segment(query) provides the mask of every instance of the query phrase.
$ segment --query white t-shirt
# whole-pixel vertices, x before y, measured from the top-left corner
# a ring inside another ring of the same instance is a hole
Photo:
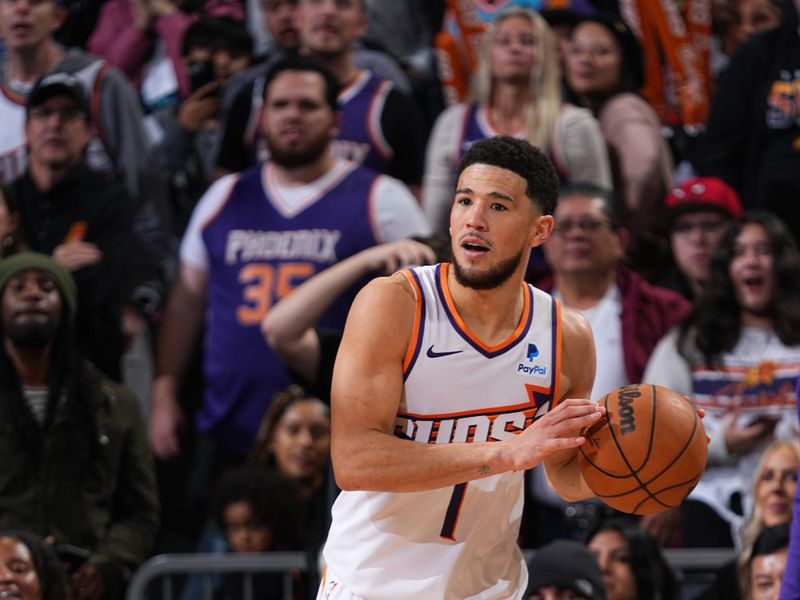
[[[603,298],[593,307],[588,309],[577,309],[588,321],[592,329],[596,353],[596,371],[594,383],[591,394],[591,399],[596,400],[612,390],[630,383],[626,372],[622,339],[621,316],[622,309],[620,289],[614,283],[607,291]],[[555,289],[552,294],[560,299],[560,294]]]

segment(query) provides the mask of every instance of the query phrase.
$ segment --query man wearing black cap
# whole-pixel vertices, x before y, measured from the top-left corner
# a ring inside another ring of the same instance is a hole
[[[147,446],[137,400],[128,390],[111,382],[78,357],[74,347],[75,317],[78,302],[76,286],[68,271],[46,255],[25,251],[0,262],[0,457],[0,529],[23,528],[53,539],[63,561],[72,563],[71,581],[75,600],[120,599],[124,582],[152,549],[158,529],[158,500],[152,461]]]
[[[572,540],[558,540],[542,547],[528,563],[529,581],[525,599],[533,600],[606,600],[606,592],[600,567],[594,555],[582,543]]]
[[[29,153],[27,171],[11,185],[19,201],[24,237],[32,249],[51,255],[74,274],[81,299],[77,317],[79,345],[89,359],[111,377],[120,378],[120,360],[123,350],[122,317],[146,312],[147,302],[156,303],[159,290],[159,273],[155,261],[140,250],[140,243],[133,233],[140,214],[119,179],[91,170],[86,161],[86,150],[91,136],[90,111],[81,85],[76,78],[65,73],[54,73],[44,77],[32,90],[26,110],[25,131]],[[138,310],[123,313],[123,306]]]

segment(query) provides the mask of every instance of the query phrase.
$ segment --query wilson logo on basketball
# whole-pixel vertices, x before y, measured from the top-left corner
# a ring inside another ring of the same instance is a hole
[[[636,429],[633,401],[641,395],[637,386],[627,386],[620,388],[618,395],[619,421],[621,434],[633,433]]]

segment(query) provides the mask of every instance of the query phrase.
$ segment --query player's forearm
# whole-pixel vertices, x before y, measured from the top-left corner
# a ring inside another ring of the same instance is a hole
[[[575,502],[585,500],[595,495],[583,479],[577,459],[577,451],[573,449],[561,452],[555,453],[543,461],[547,479],[553,489],[567,502]]]
[[[361,432],[357,437],[343,435],[333,440],[332,447],[333,464],[337,483],[341,489],[398,492],[420,491],[449,486],[497,474],[511,470],[511,464],[503,442],[483,443],[428,444],[404,440],[380,431]]]

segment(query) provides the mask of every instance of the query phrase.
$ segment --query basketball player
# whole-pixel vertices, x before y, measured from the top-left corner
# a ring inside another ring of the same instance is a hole
[[[350,312],[334,372],[332,454],[337,482],[343,491],[333,508],[333,521],[324,553],[327,569],[317,598],[343,599],[434,598],[520,598],[527,584],[526,566],[516,543],[523,502],[523,471],[543,462],[552,485],[568,501],[592,496],[577,467],[577,449],[585,440],[578,432],[600,419],[603,409],[587,400],[594,378],[595,353],[590,328],[582,316],[561,308],[550,296],[522,282],[530,249],[543,243],[551,232],[559,181],[548,159],[528,142],[502,136],[475,143],[461,160],[450,221],[454,263],[420,267],[372,281],[360,292]]]

